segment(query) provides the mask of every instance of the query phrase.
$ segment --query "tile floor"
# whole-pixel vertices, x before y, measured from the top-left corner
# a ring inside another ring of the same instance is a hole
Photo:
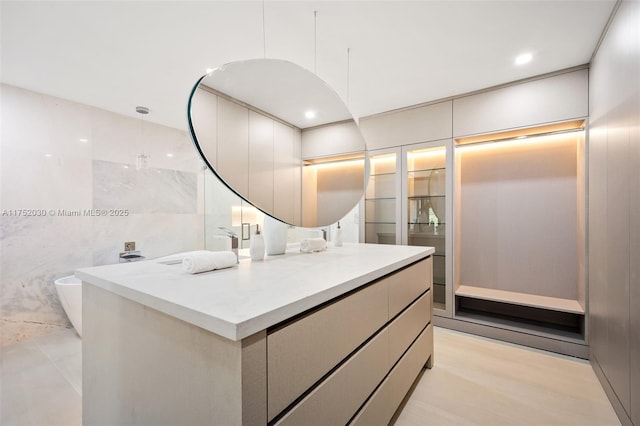
[[[443,329],[435,328],[435,367],[423,375],[396,421],[396,426],[451,425],[563,425],[600,426],[620,424],[588,362],[572,358]],[[18,344],[1,348],[0,407],[0,425],[68,426],[81,425],[82,396],[81,379],[81,340],[73,330],[66,330]]]
[[[21,343],[0,348],[0,426],[24,425],[45,426],[53,425],[68,426],[81,425],[82,395],[82,351],[81,340],[74,330],[70,329],[43,336]]]

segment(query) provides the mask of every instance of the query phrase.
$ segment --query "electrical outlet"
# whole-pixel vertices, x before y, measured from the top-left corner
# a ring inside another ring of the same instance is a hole
[[[124,245],[124,251],[135,251],[135,242],[125,242]]]

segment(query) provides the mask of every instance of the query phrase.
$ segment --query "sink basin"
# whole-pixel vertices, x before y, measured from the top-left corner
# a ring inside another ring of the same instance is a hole
[[[129,262],[140,261],[145,259],[145,257],[139,254],[133,253],[129,253],[131,254],[120,254],[119,258],[119,262],[122,263]]]

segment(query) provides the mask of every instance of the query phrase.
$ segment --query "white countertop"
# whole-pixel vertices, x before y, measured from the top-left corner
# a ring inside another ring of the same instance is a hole
[[[192,275],[184,271],[181,264],[168,265],[152,260],[80,269],[74,275],[86,282],[233,340],[240,340],[407,265],[433,254],[434,249],[429,247],[364,244],[346,244],[342,247],[329,246],[326,251],[317,253],[300,253],[293,249],[284,255],[267,257],[262,261],[241,260],[235,267]]]

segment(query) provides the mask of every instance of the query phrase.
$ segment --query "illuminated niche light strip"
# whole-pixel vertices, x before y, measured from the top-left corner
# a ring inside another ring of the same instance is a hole
[[[444,148],[440,148],[436,149],[432,149],[416,151],[411,151],[407,153],[411,157],[425,157],[438,156],[442,156],[446,155],[446,149]]]
[[[564,131],[554,132],[529,136],[520,136],[512,138],[465,144],[456,146],[456,150],[465,151],[472,151],[477,150],[513,147],[520,146],[546,143],[563,142],[567,139],[576,136],[580,133],[584,132],[584,129],[574,129]]]
[[[306,163],[305,166],[312,166],[318,168],[346,167],[350,167],[359,166],[364,167],[364,159],[358,159],[356,160],[344,160],[332,161],[317,163]]]
[[[395,154],[385,154],[387,155],[383,155],[372,157],[371,156],[370,161],[374,163],[379,163],[394,162],[396,161]]]
[[[525,137],[534,137],[540,135],[558,134],[566,132],[580,131],[584,130],[585,124],[585,119],[580,119],[563,122],[525,128],[504,131],[496,133],[483,134],[458,138],[454,141],[456,146],[489,142],[508,141]]]

